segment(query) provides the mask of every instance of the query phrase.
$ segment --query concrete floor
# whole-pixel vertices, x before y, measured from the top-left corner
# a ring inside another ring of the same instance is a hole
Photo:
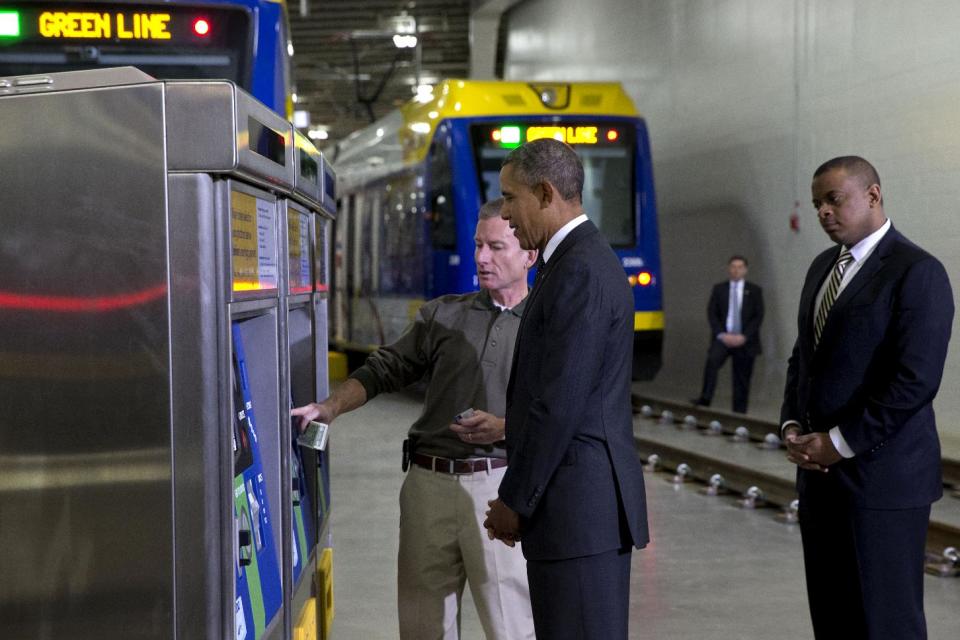
[[[812,637],[806,604],[798,528],[774,521],[772,510],[743,511],[729,498],[711,498],[700,494],[696,485],[675,488],[665,475],[646,475],[652,542],[648,548],[633,555],[630,637],[640,640],[697,638],[707,640],[792,640]],[[403,395],[379,397],[366,406],[337,420],[332,427],[332,534],[334,546],[334,583],[336,616],[332,635],[338,640],[373,640],[397,638],[396,589],[396,562],[398,513],[397,498],[403,476],[400,470],[400,443],[419,410],[419,399]],[[930,640],[955,640],[960,609],[960,579],[926,578],[926,608]],[[462,636],[465,640],[482,639],[483,635],[467,589],[463,599]]]

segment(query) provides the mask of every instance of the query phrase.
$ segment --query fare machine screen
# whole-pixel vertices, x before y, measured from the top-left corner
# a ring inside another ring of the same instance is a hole
[[[234,438],[235,474],[233,482],[234,510],[237,533],[235,618],[236,638],[260,639],[271,625],[281,624],[277,615],[283,602],[283,535],[281,525],[282,488],[279,384],[277,292],[280,280],[280,253],[278,241],[278,203],[275,197],[252,187],[231,181],[229,195],[230,209],[231,331],[235,416]]]

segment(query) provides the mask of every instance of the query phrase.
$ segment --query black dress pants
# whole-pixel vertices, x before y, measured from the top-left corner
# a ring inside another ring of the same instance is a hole
[[[865,509],[847,505],[842,499],[805,500],[802,496],[799,514],[809,603],[815,638],[819,640],[924,640],[927,636],[923,605],[923,587],[925,544],[930,507],[896,510]]]
[[[584,557],[553,561],[526,561],[535,631],[538,639],[553,640],[627,640],[628,632],[631,547]]]
[[[749,391],[755,356],[746,352],[744,347],[728,348],[719,340],[714,339],[708,351],[707,359],[704,369],[703,385],[699,401],[708,406],[712,400],[716,388],[719,371],[729,356],[732,360],[733,378],[733,396],[732,411],[740,413],[746,413],[748,404]]]

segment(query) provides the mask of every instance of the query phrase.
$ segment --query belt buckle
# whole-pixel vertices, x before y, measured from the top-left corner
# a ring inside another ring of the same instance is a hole
[[[450,474],[454,474],[454,460],[451,459],[434,456],[432,458],[432,471]],[[441,463],[446,469],[440,467],[437,463]]]

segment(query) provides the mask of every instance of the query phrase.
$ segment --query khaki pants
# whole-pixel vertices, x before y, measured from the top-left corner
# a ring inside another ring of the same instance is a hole
[[[505,468],[462,475],[439,473],[411,465],[400,493],[400,538],[398,560],[398,596],[400,635],[402,640],[457,640],[460,636],[460,603],[466,581],[469,585],[487,640],[534,639],[534,634],[525,563],[519,544],[512,549],[498,541],[489,540],[482,526],[488,500],[495,499]]]

